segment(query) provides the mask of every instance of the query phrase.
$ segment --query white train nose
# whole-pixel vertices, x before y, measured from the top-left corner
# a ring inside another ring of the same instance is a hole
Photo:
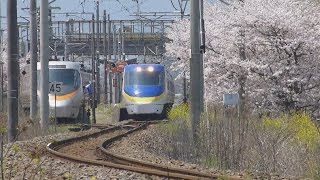
[[[54,117],[56,116],[58,118],[66,118],[64,117],[72,118],[76,118],[78,113],[79,113],[79,108],[73,107],[69,106],[71,107],[56,107],[56,110],[54,107],[50,107],[50,117]]]
[[[163,110],[163,105],[159,104],[137,104],[133,105],[129,105],[126,107],[127,109],[128,114],[132,115],[133,114],[161,114],[161,113]]]

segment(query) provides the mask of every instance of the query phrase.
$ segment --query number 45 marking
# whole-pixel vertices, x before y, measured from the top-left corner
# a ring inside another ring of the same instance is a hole
[[[56,93],[61,92],[61,90],[62,82],[50,82],[49,85],[49,91],[52,93]]]

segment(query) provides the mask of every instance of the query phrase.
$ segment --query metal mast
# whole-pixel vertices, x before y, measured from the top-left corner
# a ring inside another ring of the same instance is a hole
[[[36,0],[30,0],[30,17],[31,15],[30,22],[30,32],[31,30],[30,37],[30,61],[31,67],[30,65],[31,79],[31,85],[30,100],[31,98],[30,105],[30,119],[34,120],[36,119],[37,111],[37,61],[38,57],[37,52],[37,22],[36,15],[37,17],[36,6]]]
[[[65,56],[64,54],[64,59],[65,61],[69,61],[69,45],[70,33],[71,35],[70,30],[70,23],[72,23],[71,20],[67,20],[65,29],[66,29],[65,32],[65,41],[64,52]]]
[[[100,102],[100,71],[99,72],[100,62],[99,57],[101,52],[100,49],[100,28],[99,11],[99,0],[97,0],[96,3],[96,23],[97,21],[96,28],[96,46],[97,55],[96,64],[96,72],[97,70],[96,77],[97,92],[96,94],[98,105]]]
[[[2,46],[2,13],[1,9],[2,5],[1,7],[1,0],[0,3],[0,50]]]
[[[104,55],[105,59],[104,64],[104,103],[107,104],[108,104],[108,73],[107,67],[108,63],[107,52],[108,54],[107,49],[107,31],[106,29],[107,23],[106,10],[104,10],[103,15],[103,32],[104,36],[103,39]]]
[[[8,59],[8,68],[7,72],[8,82],[8,93],[7,97],[8,105],[8,141],[13,143],[16,139],[18,123],[18,74],[19,76],[18,69],[18,39],[17,35],[18,31],[17,20],[17,0],[7,0],[7,12],[8,34],[8,53],[7,51]]]
[[[49,34],[48,13],[48,0],[43,0],[41,1],[40,12],[40,61],[41,66],[40,77],[41,75],[40,82],[40,113],[41,119],[40,124],[42,129],[48,129],[49,117],[49,95],[48,97],[49,91],[49,70],[48,66],[49,60]]]
[[[205,94],[204,87],[204,67],[203,60],[204,62],[205,44],[205,27],[203,15],[204,8],[203,7],[203,0],[199,0],[200,4],[200,42],[201,40],[200,47],[200,72],[200,108],[202,113],[204,110],[204,92]]]
[[[108,59],[111,63],[111,52],[110,48],[111,44],[111,27],[110,14],[108,14]],[[112,100],[112,95],[113,93],[112,88],[113,90],[112,83],[112,74],[113,73],[109,72],[109,88],[110,90],[109,94],[110,92],[109,97],[110,103],[111,105],[113,101]]]
[[[190,28],[191,34],[190,32],[191,38],[191,51],[190,70],[191,92],[191,114],[192,128],[194,140],[197,144],[198,139],[199,121],[200,123],[201,107],[202,107],[201,102],[201,82],[202,82],[201,78],[201,74],[200,72],[202,68],[201,67],[202,62],[200,51],[200,13],[199,0],[191,0],[191,30]]]
[[[0,95],[1,99],[0,103],[1,107],[0,110],[2,113],[4,109],[3,105],[4,107],[3,92],[3,73],[4,75],[3,70],[3,61],[2,59],[0,63],[1,73],[1,88]],[[2,43],[3,41],[2,36],[3,38],[2,31],[2,17],[1,6],[2,8],[1,4],[1,0],[0,3],[0,49],[2,49]]]
[[[113,47],[114,63],[118,62],[117,61],[117,53],[116,49],[117,51],[116,35],[116,25],[113,25]],[[117,100],[118,94],[117,94],[118,92],[117,87],[114,87],[114,101],[115,104],[119,102]],[[113,78],[116,79],[117,77],[116,73],[115,73]],[[114,82],[113,81],[114,86],[115,86]]]
[[[121,26],[121,46],[122,44],[121,51],[121,60],[125,61],[125,48],[124,50],[125,46],[125,42],[124,44],[125,36],[124,25],[121,23],[120,22]]]
[[[95,68],[96,63],[95,60],[96,56],[95,58],[95,25],[94,14],[92,14],[92,76],[93,90],[93,94],[91,106],[92,106],[92,124],[96,124],[96,116],[95,109],[96,99],[96,87]]]

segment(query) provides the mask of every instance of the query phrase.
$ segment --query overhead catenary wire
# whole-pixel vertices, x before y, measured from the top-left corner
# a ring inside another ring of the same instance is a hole
[[[175,6],[172,0],[170,0],[172,5],[175,10],[178,10]]]

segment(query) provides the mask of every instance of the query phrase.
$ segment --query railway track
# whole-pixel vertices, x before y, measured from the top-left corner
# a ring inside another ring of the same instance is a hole
[[[133,121],[120,125],[103,129],[98,132],[82,136],[61,141],[54,142],[47,145],[47,150],[54,155],[62,158],[93,165],[106,166],[112,168],[127,170],[145,174],[154,175],[170,178],[179,179],[217,179],[221,176],[212,174],[208,174],[195,171],[171,167],[142,161],[122,156],[109,152],[107,148],[114,142],[132,133],[147,127],[151,122],[131,122]],[[241,179],[237,177],[226,177],[229,179]]]

